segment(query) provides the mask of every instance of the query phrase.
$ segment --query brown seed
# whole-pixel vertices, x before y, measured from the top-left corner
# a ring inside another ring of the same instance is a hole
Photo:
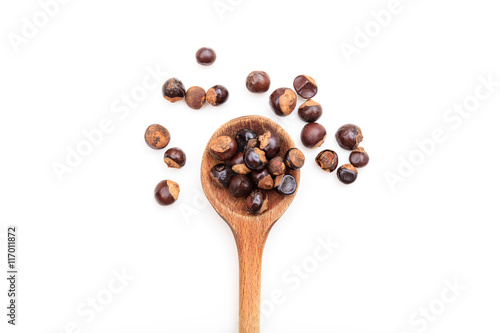
[[[270,159],[276,156],[279,152],[281,148],[281,139],[279,135],[273,132],[267,131],[264,134],[259,136],[260,149],[264,151],[267,159]]]
[[[363,167],[367,165],[369,161],[369,156],[366,152],[363,147],[359,147],[355,149],[350,153],[349,160],[352,165],[357,168]]]
[[[340,127],[336,132],[335,137],[340,147],[347,150],[352,150],[358,147],[362,140],[363,140],[363,136],[361,130],[358,126],[351,124],[347,124]]]
[[[249,140],[258,138],[258,136],[253,130],[245,128],[238,131],[235,137],[235,139],[238,145],[238,151],[243,152],[248,148],[249,148],[248,144]],[[255,147],[256,145],[257,144],[252,144],[254,145],[250,147]]]
[[[215,85],[207,91],[206,96],[206,101],[213,106],[218,106],[226,102],[229,96],[229,92],[228,91],[224,86],[220,85]]]
[[[210,172],[210,176],[212,180],[217,186],[222,187],[228,187],[231,179],[234,174],[230,167],[224,163],[220,163],[212,167],[211,171]]]
[[[250,213],[255,214],[260,214],[264,212],[268,209],[268,198],[267,194],[263,191],[259,189],[254,189],[251,193],[247,198],[246,201],[247,207]]]
[[[338,156],[336,152],[332,150],[327,149],[322,151],[317,155],[317,156],[315,160],[318,166],[323,170],[328,172],[332,172],[337,168],[338,164]]]
[[[176,148],[171,148],[167,150],[164,154],[164,161],[167,165],[168,167],[173,168],[177,168],[177,169],[181,168],[185,165],[186,161],[186,156],[182,149],[175,147]]]
[[[270,84],[270,78],[268,74],[266,72],[262,71],[252,71],[247,77],[246,82],[246,86],[249,91],[255,93],[261,93],[266,92],[269,90]]]
[[[175,78],[171,78],[165,82],[162,88],[162,92],[165,99],[173,103],[183,99],[186,93],[185,88],[183,84],[179,79]]]
[[[293,84],[296,91],[302,98],[309,99],[315,96],[318,90],[318,89],[317,85],[315,81],[312,77],[304,75],[300,75],[295,78],[295,79]]]
[[[292,113],[296,106],[297,98],[295,93],[292,89],[286,88],[277,88],[270,96],[269,103],[275,113],[279,116],[286,116]]]
[[[155,198],[158,203],[163,206],[170,205],[175,202],[178,198],[180,190],[180,188],[178,184],[170,180],[164,180],[159,182],[156,187],[154,193]]]
[[[293,170],[296,170],[301,169],[305,162],[305,157],[303,153],[297,148],[290,148],[285,155],[285,162],[288,167]]]
[[[206,98],[206,94],[204,89],[198,86],[193,86],[188,89],[186,93],[185,99],[186,103],[190,108],[198,110],[199,109],[205,104]]]
[[[242,174],[247,174],[251,172],[251,171],[245,164],[244,159],[244,155],[241,151],[232,158],[230,163],[231,167],[231,168],[235,173]]]
[[[154,124],[149,126],[146,130],[145,135],[145,140],[148,146],[154,149],[161,149],[165,148],[168,144],[170,140],[170,133],[166,128],[158,124]]]
[[[286,169],[286,166],[282,157],[280,156],[276,156],[269,161],[267,166],[268,170],[273,176],[277,176],[285,173]]]
[[[199,65],[208,66],[214,63],[216,59],[216,54],[214,50],[210,48],[206,47],[201,47],[196,53],[196,59]]]
[[[292,175],[283,175],[283,177],[281,177],[280,184],[276,187],[276,191],[280,194],[285,195],[293,195],[295,192],[297,188],[297,183],[295,179]]]
[[[340,181],[345,184],[350,184],[354,182],[357,178],[358,172],[356,168],[350,164],[345,164],[338,168],[337,172],[337,176]]]
[[[308,148],[315,148],[319,147],[323,144],[327,134],[326,130],[321,124],[313,122],[315,123],[310,123],[306,124],[302,130],[301,135],[301,140],[304,146]]]
[[[244,156],[244,158],[246,166],[250,169],[256,171],[264,169],[268,161],[267,160],[265,154],[265,152],[260,149],[256,148],[249,148],[245,151]]]
[[[309,99],[299,107],[298,112],[299,117],[304,121],[309,122],[314,122],[318,120],[321,116],[323,111],[322,110],[322,106],[318,103],[314,101],[311,99]]]
[[[245,197],[252,191],[253,187],[253,185],[249,178],[245,175],[237,174],[231,178],[231,180],[229,184],[229,190],[232,195],[236,197]]]
[[[269,190],[273,188],[274,184],[274,181],[267,169],[263,169],[259,171],[253,171],[250,175],[250,177],[252,181],[257,187],[265,190]]]
[[[227,136],[221,136],[211,141],[209,149],[211,155],[215,158],[219,160],[228,160],[232,158],[237,152],[237,144],[234,138]]]

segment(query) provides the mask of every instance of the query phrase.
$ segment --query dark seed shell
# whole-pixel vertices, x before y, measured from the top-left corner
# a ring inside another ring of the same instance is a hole
[[[293,195],[295,192],[297,188],[297,184],[295,178],[291,175],[284,175],[281,179],[281,180],[280,184],[276,187],[276,191],[281,194],[284,195]]]

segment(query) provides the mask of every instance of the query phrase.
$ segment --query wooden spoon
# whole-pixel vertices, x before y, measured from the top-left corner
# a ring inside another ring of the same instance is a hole
[[[270,119],[259,116],[247,116],[234,119],[221,126],[211,137],[204,152],[201,168],[201,180],[204,193],[215,210],[227,223],[231,229],[235,238],[238,250],[239,262],[240,289],[239,316],[239,333],[260,333],[260,327],[261,262],[265,242],[270,230],[276,221],[281,217],[293,200],[295,195],[289,196],[280,195],[274,190],[268,191],[269,205],[268,210],[259,215],[253,215],[247,212],[245,198],[236,198],[232,196],[227,188],[221,188],[214,184],[210,176],[210,171],[213,166],[222,162],[213,158],[209,152],[210,142],[217,137],[225,135],[234,137],[239,130],[246,128],[251,129],[259,135],[268,130],[276,133],[282,138],[282,145],[279,155],[284,156],[288,149],[295,147],[294,142],[286,131]],[[291,170],[287,172],[294,176],[298,187],[300,180],[300,171]]]

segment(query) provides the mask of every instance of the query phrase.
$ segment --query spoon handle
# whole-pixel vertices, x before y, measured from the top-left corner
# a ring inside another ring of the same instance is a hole
[[[239,264],[240,301],[239,304],[239,333],[260,333],[260,309],[261,287],[261,270],[262,256],[267,233],[263,235],[259,228],[251,227],[240,230],[240,234],[236,238],[238,248]]]

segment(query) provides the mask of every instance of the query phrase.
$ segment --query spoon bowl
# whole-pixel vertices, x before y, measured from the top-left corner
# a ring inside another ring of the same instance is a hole
[[[289,134],[283,128],[273,121],[267,118],[259,116],[246,116],[231,120],[217,129],[208,142],[202,159],[201,176],[203,189],[209,201],[217,212],[229,225],[233,229],[237,229],[239,224],[243,221],[263,224],[268,225],[277,221],[285,211],[294,199],[295,194],[290,196],[283,196],[273,190],[267,191],[269,203],[268,210],[259,215],[255,215],[248,213],[244,198],[236,198],[231,195],[227,188],[221,188],[212,182],[210,176],[210,170],[213,166],[222,162],[212,157],[209,151],[209,145],[212,140],[224,135],[235,137],[238,131],[245,128],[251,129],[260,136],[266,131],[272,131],[279,135],[282,140],[282,145],[278,156],[284,156],[288,149],[296,147]],[[288,170],[287,173],[292,175],[296,179],[298,187],[300,180],[300,170]]]
[[[293,140],[283,128],[273,121],[267,118],[259,116],[246,116],[231,120],[217,129],[208,142],[202,158],[201,173],[202,187],[207,198],[219,215],[224,219],[231,229],[235,238],[238,251],[240,275],[240,308],[239,333],[260,333],[260,298],[261,262],[264,245],[270,230],[274,224],[282,215],[292,202],[298,189],[300,181],[300,170],[287,170],[297,181],[297,191],[291,196],[282,196],[274,190],[267,191],[269,207],[266,211],[258,215],[250,214],[247,209],[245,199],[232,196],[227,188],[222,188],[214,184],[210,176],[210,171],[213,166],[222,162],[210,156],[209,147],[212,140],[225,135],[234,137],[239,130],[247,128],[260,135],[267,131],[272,131],[280,136],[282,143],[278,156],[284,156],[289,149],[295,147]]]

